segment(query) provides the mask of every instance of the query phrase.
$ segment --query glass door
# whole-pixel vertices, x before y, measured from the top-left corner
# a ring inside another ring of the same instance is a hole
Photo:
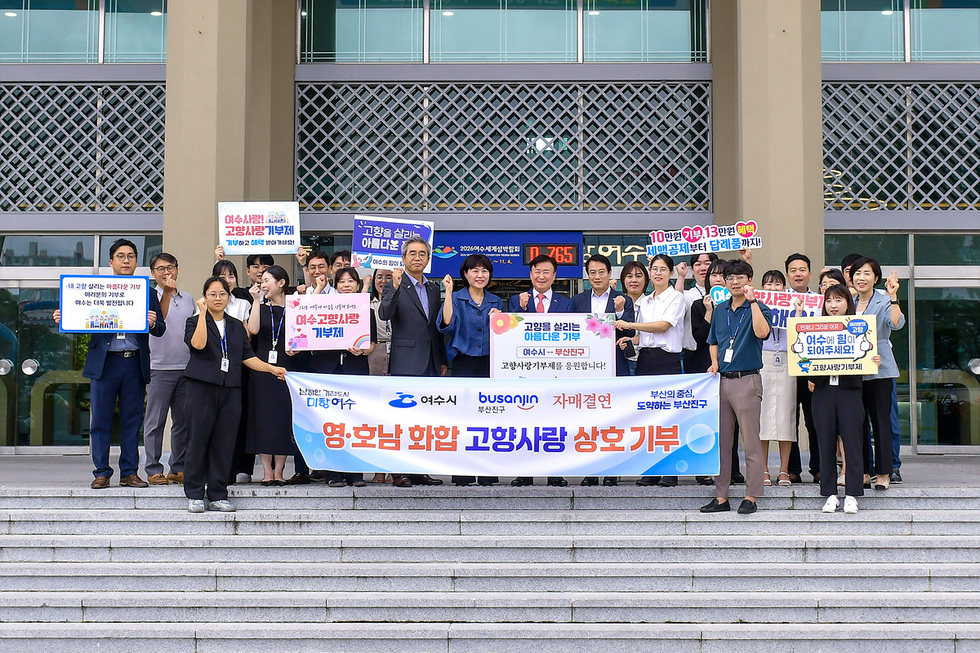
[[[56,281],[35,285],[9,281],[0,286],[0,447],[28,447],[78,445],[87,447],[89,427],[89,381],[80,376],[87,344],[84,336],[61,334],[51,318],[53,311],[58,308],[59,292]]]

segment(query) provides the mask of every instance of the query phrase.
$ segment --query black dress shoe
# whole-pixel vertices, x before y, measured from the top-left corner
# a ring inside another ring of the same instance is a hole
[[[533,477],[517,477],[511,481],[511,486],[518,487],[533,486]]]
[[[745,477],[739,472],[733,472],[731,478],[731,484],[745,484]]]
[[[662,487],[674,487],[678,485],[678,478],[675,476],[663,476],[659,482],[658,485]]]
[[[817,484],[821,483],[820,482],[820,474],[821,473],[817,472],[812,474],[812,483]],[[792,478],[791,481],[792,483]]]
[[[566,487],[568,484],[567,480],[562,477],[548,477],[547,485],[553,487]]]
[[[496,485],[499,481],[498,477],[478,477],[478,485],[482,487],[490,487]]]
[[[610,487],[614,487],[618,486],[619,482],[618,477],[605,477],[602,482],[603,486]]]
[[[412,481],[408,477],[404,475],[393,475],[393,486],[405,488],[412,487],[413,485]]]
[[[586,477],[581,480],[581,485],[587,487],[594,486],[598,486],[598,477]]]
[[[737,512],[742,515],[755,513],[757,509],[757,503],[746,499],[741,502]]]
[[[661,477],[657,476],[646,476],[639,479],[634,483],[638,486],[645,487],[654,486],[660,483]]]
[[[310,484],[311,480],[310,475],[304,474],[296,473],[284,482],[287,485],[299,485]]]
[[[729,500],[720,504],[716,497],[715,499],[700,508],[700,512],[705,513],[713,513],[730,511],[731,508]]]
[[[713,480],[710,476],[696,476],[696,481],[699,485],[706,486],[712,486],[715,484]]]
[[[800,484],[804,483],[802,478],[799,474],[791,473],[790,472],[789,476],[791,483],[796,484]]]
[[[444,484],[444,480],[434,478],[427,474],[421,476],[418,482],[422,485],[431,486],[439,486]]]
[[[903,480],[899,470],[894,470],[890,476],[890,484],[902,484]]]

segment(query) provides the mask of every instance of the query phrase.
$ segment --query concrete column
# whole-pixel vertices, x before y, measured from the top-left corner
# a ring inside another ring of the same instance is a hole
[[[280,0],[170,0],[168,7],[166,143],[164,206],[164,249],[179,257],[181,286],[196,295],[211,269],[217,237],[216,204],[220,201],[293,199],[294,68],[296,57],[296,3]],[[244,261],[238,258],[239,282],[244,285]]]
[[[820,3],[813,0],[713,0],[710,4],[713,91],[712,95],[714,212],[716,224],[732,224],[740,220],[756,220],[765,246],[752,255],[758,283],[764,270],[783,267],[785,256],[798,250],[811,257],[815,279],[824,262],[822,171],[822,117],[820,39]]]

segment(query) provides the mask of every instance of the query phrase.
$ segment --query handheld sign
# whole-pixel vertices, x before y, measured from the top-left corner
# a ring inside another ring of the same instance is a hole
[[[731,297],[731,293],[725,286],[713,286],[710,291],[710,296],[715,305],[717,305],[727,300]]]
[[[296,253],[300,243],[300,223],[298,202],[218,202],[218,213],[220,241],[227,255],[269,254]]]
[[[365,293],[293,295],[286,298],[285,313],[287,348],[295,351],[318,350],[345,350],[351,347],[366,349],[370,346],[370,297]]]
[[[354,215],[352,250],[352,266],[356,268],[391,269],[402,267],[402,244],[411,237],[419,237],[427,241],[431,249],[433,245],[434,223],[426,221],[407,221],[361,215]],[[423,273],[430,274],[432,262],[431,257]]]
[[[754,221],[740,221],[733,225],[701,225],[687,226],[680,230],[672,231],[650,231],[651,244],[647,246],[647,256],[652,257],[662,253],[673,257],[715,252],[734,251],[745,249],[758,249],[762,247],[762,239],[757,234],[759,225]]]
[[[788,325],[789,337],[787,350],[789,362],[788,370],[791,376],[861,375],[876,374],[879,369],[872,359],[876,352],[876,323],[865,316],[848,316],[841,316],[790,318]]]
[[[615,314],[598,313],[594,314],[528,313],[518,314],[496,313],[490,317],[490,344],[491,378],[606,378],[615,376]]]
[[[64,333],[95,333],[102,332],[125,333],[144,333],[149,330],[148,311],[150,286],[148,277],[124,276],[62,275],[60,279],[60,302],[61,318],[58,329]]]

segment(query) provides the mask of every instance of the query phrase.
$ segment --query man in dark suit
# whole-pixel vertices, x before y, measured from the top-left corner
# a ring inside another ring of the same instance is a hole
[[[442,335],[438,329],[441,305],[439,284],[426,280],[423,272],[429,261],[431,249],[427,241],[417,236],[404,241],[402,248],[403,268],[396,268],[392,273],[392,280],[384,287],[378,311],[378,318],[391,321],[391,347],[389,356],[390,374],[394,376],[444,376],[447,370],[447,358]],[[411,487],[413,483],[428,485],[441,485],[443,480],[431,478],[427,475],[394,475],[394,485],[401,487]]]
[[[542,254],[531,260],[529,265],[530,271],[529,275],[532,285],[532,292],[525,292],[511,297],[509,304],[509,312],[542,313],[571,313],[575,311],[571,300],[564,296],[555,292],[552,287],[556,277],[557,263],[553,257]],[[533,485],[533,477],[517,477],[511,482],[512,486],[520,487]],[[548,477],[547,482],[548,486],[563,487],[567,486],[567,481],[562,477]]]
[[[139,460],[139,432],[144,420],[145,389],[150,379],[149,334],[160,338],[166,330],[166,321],[157,318],[161,313],[157,292],[150,292],[147,319],[150,333],[92,333],[82,376],[91,379],[91,416],[90,437],[95,477],[91,485],[93,489],[107,488],[113,471],[108,461],[113,421],[117,399],[119,403],[120,427],[120,486],[147,487],[148,483],[137,475]],[[138,262],[136,245],[128,240],[119,238],[109,248],[110,265],[115,275],[129,276],[134,275]],[[56,322],[60,321],[60,310],[53,315]]]
[[[629,297],[610,287],[611,275],[611,263],[608,258],[600,254],[594,254],[586,262],[586,271],[592,288],[572,297],[574,311],[580,313],[615,313],[616,319],[632,323],[635,319],[634,305]],[[630,374],[625,351],[619,347],[615,347],[616,369],[616,376],[629,376]],[[622,337],[633,337],[636,333],[632,330],[617,330],[614,342],[618,343]],[[598,484],[598,477],[585,477],[582,481],[582,486],[594,486]],[[603,486],[618,486],[618,477],[604,477]]]

